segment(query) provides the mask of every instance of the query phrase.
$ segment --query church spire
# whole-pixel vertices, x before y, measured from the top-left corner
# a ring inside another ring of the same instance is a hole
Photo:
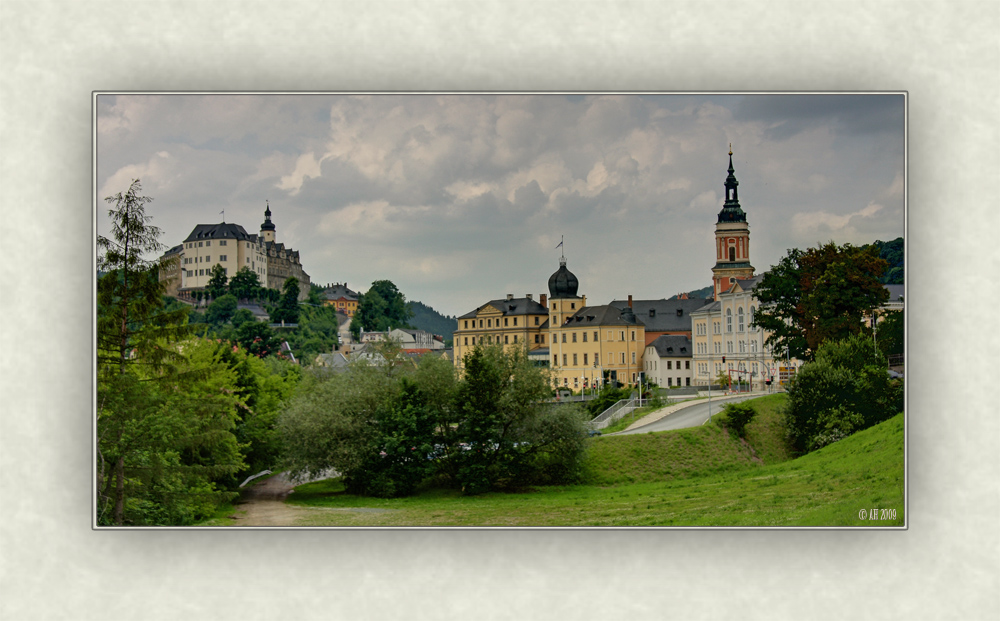
[[[746,222],[746,215],[740,205],[738,197],[738,187],[739,183],[734,174],[734,169],[732,161],[732,146],[730,142],[728,175],[725,181],[726,192],[724,205],[718,216],[718,222]]]

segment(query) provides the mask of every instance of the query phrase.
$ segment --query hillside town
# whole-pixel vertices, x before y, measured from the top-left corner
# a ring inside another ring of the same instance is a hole
[[[716,218],[714,234],[716,263],[712,267],[711,295],[706,300],[683,293],[659,299],[619,299],[600,304],[589,303],[563,252],[557,269],[548,279],[547,292],[516,297],[511,293],[483,303],[458,318],[456,329],[450,337],[402,326],[387,330],[352,333],[351,324],[363,295],[349,288],[347,282],[327,284],[320,295],[321,304],[336,310],[338,342],[329,353],[320,354],[309,363],[334,369],[344,368],[351,359],[373,359],[375,343],[393,340],[401,347],[401,355],[414,363],[423,355],[445,356],[462,372],[465,356],[479,344],[502,344],[506,348],[526,348],[535,365],[552,369],[553,387],[577,392],[597,389],[607,384],[631,386],[651,383],[664,387],[706,387],[720,383],[744,385],[752,391],[786,383],[803,362],[767,344],[768,334],[753,322],[760,305],[754,292],[763,277],[751,263],[749,221],[741,204],[730,147],[728,173],[724,181],[725,201]],[[290,276],[299,280],[299,301],[305,300],[312,286],[298,252],[277,241],[269,203],[258,234],[252,234],[236,223],[198,224],[183,242],[160,256],[161,280],[166,281],[167,294],[189,302],[200,299],[215,264],[229,277],[242,267],[252,270],[266,287],[278,291]],[[885,285],[890,295],[884,310],[903,310],[904,285]],[[258,307],[248,305],[259,320],[267,315]]]

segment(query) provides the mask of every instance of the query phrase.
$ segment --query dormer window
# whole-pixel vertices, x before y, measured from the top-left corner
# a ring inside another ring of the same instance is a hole
[[[650,310],[649,308],[649,317],[655,317],[656,312],[655,309],[651,308]]]

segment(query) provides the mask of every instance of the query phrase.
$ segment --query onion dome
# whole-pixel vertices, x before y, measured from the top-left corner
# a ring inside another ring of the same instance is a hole
[[[274,231],[276,227],[271,221],[271,212],[269,208],[269,205],[266,201],[265,219],[264,223],[261,225],[260,230],[265,231]]]
[[[738,182],[734,175],[734,170],[732,162],[732,153],[730,144],[728,176],[725,181],[726,197],[723,208],[718,215],[718,222],[746,222],[746,214],[742,209],[738,200]]]
[[[566,268],[566,260],[563,256],[560,260],[560,268],[554,273],[550,277],[548,281],[549,294],[549,299],[578,298],[577,294],[579,282],[576,276]]]

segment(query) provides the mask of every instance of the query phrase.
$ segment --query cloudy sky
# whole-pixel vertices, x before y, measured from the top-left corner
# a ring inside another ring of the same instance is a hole
[[[604,95],[234,95],[121,94],[97,96],[97,232],[108,235],[106,196],[126,190],[132,178],[140,178],[163,244],[178,245],[198,223],[233,222],[256,234],[269,200],[278,240],[300,251],[305,270],[316,284],[343,282],[363,293],[373,280],[391,279],[409,299],[419,300],[448,315],[460,315],[503,295],[542,294],[563,250],[590,303],[601,304],[628,296],[658,299],[711,284],[714,222],[722,205],[730,142],[741,204],[751,227],[751,262],[761,273],[793,247],[805,248],[827,241],[858,244],[896,238],[904,233],[905,103],[902,95]]]

